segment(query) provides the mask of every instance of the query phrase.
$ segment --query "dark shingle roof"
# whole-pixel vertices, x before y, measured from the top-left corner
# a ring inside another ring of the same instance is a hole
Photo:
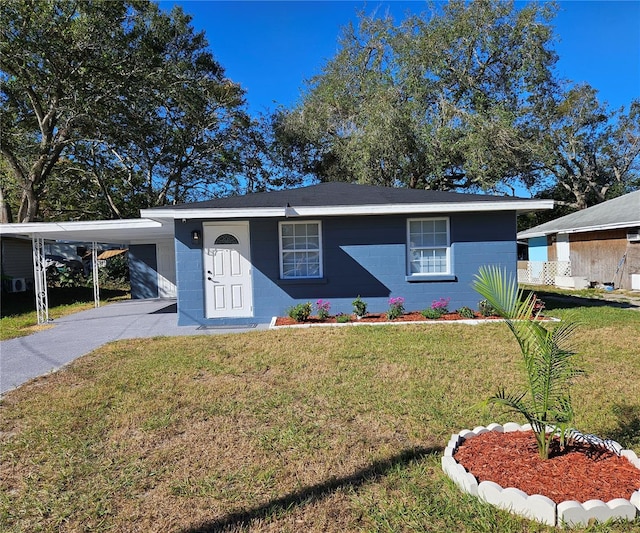
[[[398,188],[364,185],[341,182],[328,182],[315,185],[278,191],[253,193],[241,196],[235,196],[165,207],[168,209],[244,208],[259,208],[282,207],[288,205],[295,207],[384,205],[385,204],[419,204],[444,203],[499,202],[522,201],[522,198],[479,194],[472,194],[416,189]]]

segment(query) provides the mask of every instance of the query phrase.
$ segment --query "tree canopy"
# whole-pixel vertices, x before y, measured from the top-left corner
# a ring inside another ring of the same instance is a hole
[[[256,126],[245,110],[243,88],[225,77],[224,68],[213,58],[203,33],[195,33],[186,14],[177,8],[166,14],[148,0],[115,0],[108,2],[77,2],[70,0],[23,0],[0,3],[0,50],[2,154],[0,193],[4,221],[9,220],[9,208],[14,206],[17,221],[23,222],[47,218],[114,218],[137,215],[139,208],[228,193],[239,188],[237,177],[248,164],[242,153],[245,145],[256,138],[246,133]]]
[[[549,48],[550,28],[543,23],[552,15],[547,7],[532,4],[516,11],[511,3],[482,1],[467,3],[461,0],[441,5],[441,11],[409,17],[398,26],[390,17],[361,16],[359,27],[346,27],[338,54],[327,63],[320,75],[312,79],[300,105],[277,116],[275,126],[285,151],[292,151],[292,164],[324,180],[343,179],[351,181],[439,189],[486,187],[534,172],[529,157],[534,139],[529,124],[547,95],[555,89],[551,70],[557,55]]]
[[[298,103],[258,119],[247,114],[244,89],[229,79],[213,55],[203,34],[193,31],[190,17],[177,7],[167,14],[150,0],[112,0],[108,2],[78,2],[74,0],[14,0],[0,5],[0,222],[135,217],[141,208],[298,184],[304,180],[345,181],[427,189],[502,191],[525,187],[538,196],[556,199],[567,209],[583,208],[640,186],[640,99],[626,109],[611,111],[587,84],[570,84],[556,77],[553,22],[556,7],[550,3],[517,4],[499,0],[456,0],[431,5],[430,11],[396,22],[389,16],[359,14],[358,24],[345,27],[337,53],[308,84]]]
[[[556,76],[553,27],[554,5],[533,3],[522,6],[497,0],[455,1],[433,5],[430,12],[409,16],[398,25],[390,16],[360,15],[358,25],[345,27],[337,54],[326,63],[321,73],[309,81],[299,103],[289,109],[278,109],[272,120],[279,161],[286,174],[326,181],[338,180],[394,186],[450,190],[502,190],[525,186],[536,193],[565,198],[563,202],[578,209],[615,191],[619,194],[636,179],[635,166],[638,159],[638,107],[635,103],[628,115],[610,112],[597,101],[595,90],[587,86],[571,87]]]
[[[547,196],[574,210],[583,209],[624,193],[640,185],[639,174],[640,166],[640,100],[632,101],[628,113],[621,110],[613,112],[597,100],[597,90],[583,84],[569,88],[550,104],[540,120],[541,128],[538,156],[548,181],[537,183],[539,195]]]

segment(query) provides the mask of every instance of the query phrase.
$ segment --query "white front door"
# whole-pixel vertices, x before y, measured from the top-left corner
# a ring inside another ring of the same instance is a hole
[[[253,317],[251,268],[249,238],[249,225],[247,221],[237,223],[203,223],[204,240],[205,298],[205,309],[207,318],[235,317]]]

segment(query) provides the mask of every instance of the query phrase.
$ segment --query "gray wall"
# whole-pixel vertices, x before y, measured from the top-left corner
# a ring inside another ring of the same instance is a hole
[[[143,245],[131,245],[129,248],[129,262],[130,272],[131,294],[131,299],[158,298],[156,244],[145,244]]]
[[[32,244],[31,240],[3,237],[0,241],[0,259],[2,267],[2,274],[7,277],[12,278],[24,278],[30,282],[34,281],[33,256]]]
[[[254,317],[247,319],[204,319],[204,286],[202,248],[191,243],[191,230],[202,229],[202,220],[177,221],[175,226],[178,298],[179,325],[267,322],[275,315],[284,315],[289,307],[297,303],[321,299],[331,301],[331,314],[339,312],[352,313],[352,300],[359,295],[368,303],[370,312],[383,312],[387,310],[389,297],[404,296],[406,311],[422,310],[441,297],[450,298],[450,310],[464,305],[477,309],[479,297],[470,287],[473,277],[481,265],[491,264],[505,267],[516,276],[516,212],[450,214],[452,278],[438,281],[407,281],[406,248],[406,220],[420,215],[402,216],[333,217],[322,218],[324,278],[320,280],[279,280],[278,235],[278,219],[250,219],[251,258],[253,266],[253,291]]]

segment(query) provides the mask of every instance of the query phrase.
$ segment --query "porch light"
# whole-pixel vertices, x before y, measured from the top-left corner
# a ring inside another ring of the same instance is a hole
[[[285,207],[284,214],[285,218],[288,218],[295,215],[295,210],[291,207],[289,202],[288,201]]]
[[[200,244],[201,240],[201,234],[200,230],[194,230],[191,232],[191,236],[192,244],[196,245]]]

